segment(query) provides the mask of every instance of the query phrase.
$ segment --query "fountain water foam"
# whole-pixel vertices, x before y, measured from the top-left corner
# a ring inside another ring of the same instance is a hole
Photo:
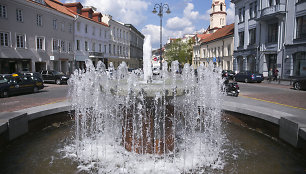
[[[151,83],[146,84],[138,82],[143,81],[142,77],[133,73],[128,73],[126,64],[122,63],[112,74],[106,73],[104,64],[100,61],[95,68],[90,60],[86,60],[86,72],[77,69],[69,81],[69,91],[72,108],[75,112],[75,140],[73,144],[66,146],[65,150],[69,156],[77,160],[80,164],[81,169],[91,170],[100,173],[166,173],[203,172],[207,168],[223,168],[222,145],[225,138],[222,133],[221,126],[221,88],[222,82],[220,72],[212,63],[206,68],[202,63],[198,70],[195,76],[193,67],[188,64],[184,66],[182,74],[179,74],[179,63],[175,61],[171,63],[171,71],[168,71],[167,61],[163,63],[163,70],[158,78],[159,84]],[[145,82],[152,72],[145,69],[144,74]],[[147,39],[143,48],[147,51],[151,48]],[[149,67],[146,59],[144,67]],[[150,54],[144,54],[146,58]]]

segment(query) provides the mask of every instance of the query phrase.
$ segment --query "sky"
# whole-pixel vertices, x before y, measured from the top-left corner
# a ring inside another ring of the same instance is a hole
[[[181,37],[185,34],[202,33],[209,25],[210,11],[212,0],[77,0],[60,0],[64,3],[73,2],[81,2],[83,6],[93,6],[97,8],[97,10],[103,14],[108,14],[112,15],[113,19],[125,23],[134,25],[135,27],[145,35],[151,35],[152,48],[159,48],[160,36],[159,37],[160,17],[156,14],[151,13],[155,4],[168,3],[171,13],[169,14],[164,13],[162,20],[163,24],[163,43],[164,45],[169,38],[177,38]],[[234,4],[230,4],[230,0],[225,0],[227,7],[227,24],[230,24],[234,22]]]

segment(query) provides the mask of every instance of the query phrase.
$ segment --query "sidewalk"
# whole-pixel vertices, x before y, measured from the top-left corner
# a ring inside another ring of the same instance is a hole
[[[280,79],[276,81],[270,81],[265,79],[262,83],[269,84],[279,85],[292,86],[293,82],[293,80],[285,79]]]

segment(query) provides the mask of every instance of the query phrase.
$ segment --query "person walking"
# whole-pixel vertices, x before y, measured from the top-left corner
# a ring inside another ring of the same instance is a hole
[[[272,80],[277,81],[278,76],[278,72],[279,72],[277,68],[274,70],[273,76],[274,74],[274,79]]]
[[[268,73],[268,77],[270,83],[271,82],[273,75],[273,71],[271,67]]]

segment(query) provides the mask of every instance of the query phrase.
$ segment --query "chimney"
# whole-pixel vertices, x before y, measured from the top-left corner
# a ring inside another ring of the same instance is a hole
[[[81,11],[83,7],[81,3],[80,2],[76,2],[74,3],[65,3],[64,6],[76,13],[81,14],[82,14],[82,11]]]

